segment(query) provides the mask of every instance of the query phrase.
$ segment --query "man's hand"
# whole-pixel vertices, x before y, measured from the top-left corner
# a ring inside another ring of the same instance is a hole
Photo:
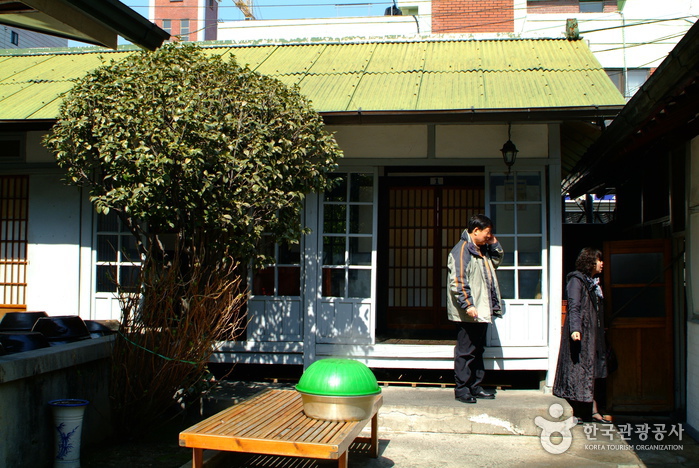
[[[494,244],[498,242],[496,237],[493,235],[488,239],[487,244]]]
[[[471,306],[472,307],[467,308],[466,312],[469,317],[476,318],[478,315],[477,310],[475,307]]]

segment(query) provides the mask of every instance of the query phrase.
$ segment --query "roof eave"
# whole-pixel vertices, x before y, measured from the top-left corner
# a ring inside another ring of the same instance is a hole
[[[535,108],[483,109],[407,110],[378,110],[366,111],[361,109],[350,111],[319,111],[327,125],[354,124],[375,124],[398,123],[402,124],[415,123],[461,123],[476,122],[487,123],[508,121],[515,122],[555,122],[573,120],[595,121],[613,118],[621,111],[623,105],[608,105],[604,106]]]
[[[10,11],[0,14],[0,23],[28,30],[116,49],[118,40],[117,36],[121,36],[144,49],[155,50],[171,36],[166,32],[117,0],[102,0],[98,3],[81,0],[21,0],[30,10]]]
[[[699,22],[696,22],[655,71],[630,100],[612,123],[590,147],[579,163],[562,183],[562,193],[575,197],[587,193],[593,193],[601,187],[610,174],[609,167],[610,162],[628,157],[637,151],[647,148],[647,142],[642,146],[634,146],[634,135],[647,123],[660,113],[679,95],[685,92],[686,87],[697,81],[699,74]]]

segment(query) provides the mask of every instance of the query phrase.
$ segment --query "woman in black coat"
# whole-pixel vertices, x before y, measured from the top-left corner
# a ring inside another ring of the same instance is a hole
[[[553,394],[566,400],[571,404],[578,419],[589,419],[589,413],[582,415],[582,408],[591,404],[591,420],[599,422],[607,421],[599,412],[595,395],[595,380],[607,377],[606,348],[604,333],[603,310],[603,294],[597,277],[603,270],[602,254],[599,250],[592,248],[584,248],[576,259],[575,270],[567,275],[567,315],[564,323],[553,390]]]

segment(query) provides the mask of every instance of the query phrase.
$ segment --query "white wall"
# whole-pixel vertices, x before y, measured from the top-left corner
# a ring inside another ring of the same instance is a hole
[[[428,157],[428,128],[424,125],[371,125],[351,126],[326,126],[327,130],[335,135],[336,140],[343,150],[345,159],[360,158],[396,158],[423,159]],[[502,159],[501,148],[508,138],[508,126],[494,124],[482,125],[435,125],[435,138],[434,157],[441,159]],[[511,129],[511,138],[519,150],[518,161],[528,158],[548,159],[549,155],[549,132],[547,124],[529,124],[527,125],[513,125]]]
[[[500,150],[508,138],[508,125],[474,125],[470,126],[456,125],[438,125],[436,129],[436,158],[486,158],[502,159],[502,154]],[[511,139],[519,150],[518,158],[548,158],[548,126],[545,124],[513,125],[511,129]]]
[[[425,158],[427,154],[427,128],[423,125],[356,125],[354,126],[326,126],[327,131],[333,133],[339,146],[343,149],[344,158]]]
[[[263,40],[291,40],[328,38],[335,39],[354,37],[413,36],[431,34],[431,0],[416,0],[405,2],[398,2],[398,6],[418,6],[418,16],[372,16],[319,18],[283,20],[226,21],[218,25],[218,39],[239,42]]]
[[[44,310],[50,315],[74,315],[79,313],[79,272],[80,252],[79,248],[81,231],[80,214],[80,194],[77,188],[64,185],[60,180],[60,173],[31,175],[29,185],[30,194],[28,231],[27,310]]]
[[[623,11],[610,13],[546,14],[528,14],[525,21],[521,23],[522,30],[518,31],[523,37],[538,37],[563,38],[568,17],[577,19],[581,35],[604,68],[656,68],[691,26],[699,12],[699,3],[695,0],[664,0],[661,7],[657,0],[631,0],[626,2]]]

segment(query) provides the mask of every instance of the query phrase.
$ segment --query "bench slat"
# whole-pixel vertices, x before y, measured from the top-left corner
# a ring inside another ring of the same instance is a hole
[[[194,458],[203,449],[315,458],[347,460],[347,451],[368,421],[329,421],[310,418],[305,415],[300,394],[294,390],[267,390],[246,401],[233,406],[195,425],[180,433],[180,446],[194,448]],[[377,428],[375,422],[378,410],[382,404],[383,399],[380,395],[375,402],[372,414],[372,432]]]

